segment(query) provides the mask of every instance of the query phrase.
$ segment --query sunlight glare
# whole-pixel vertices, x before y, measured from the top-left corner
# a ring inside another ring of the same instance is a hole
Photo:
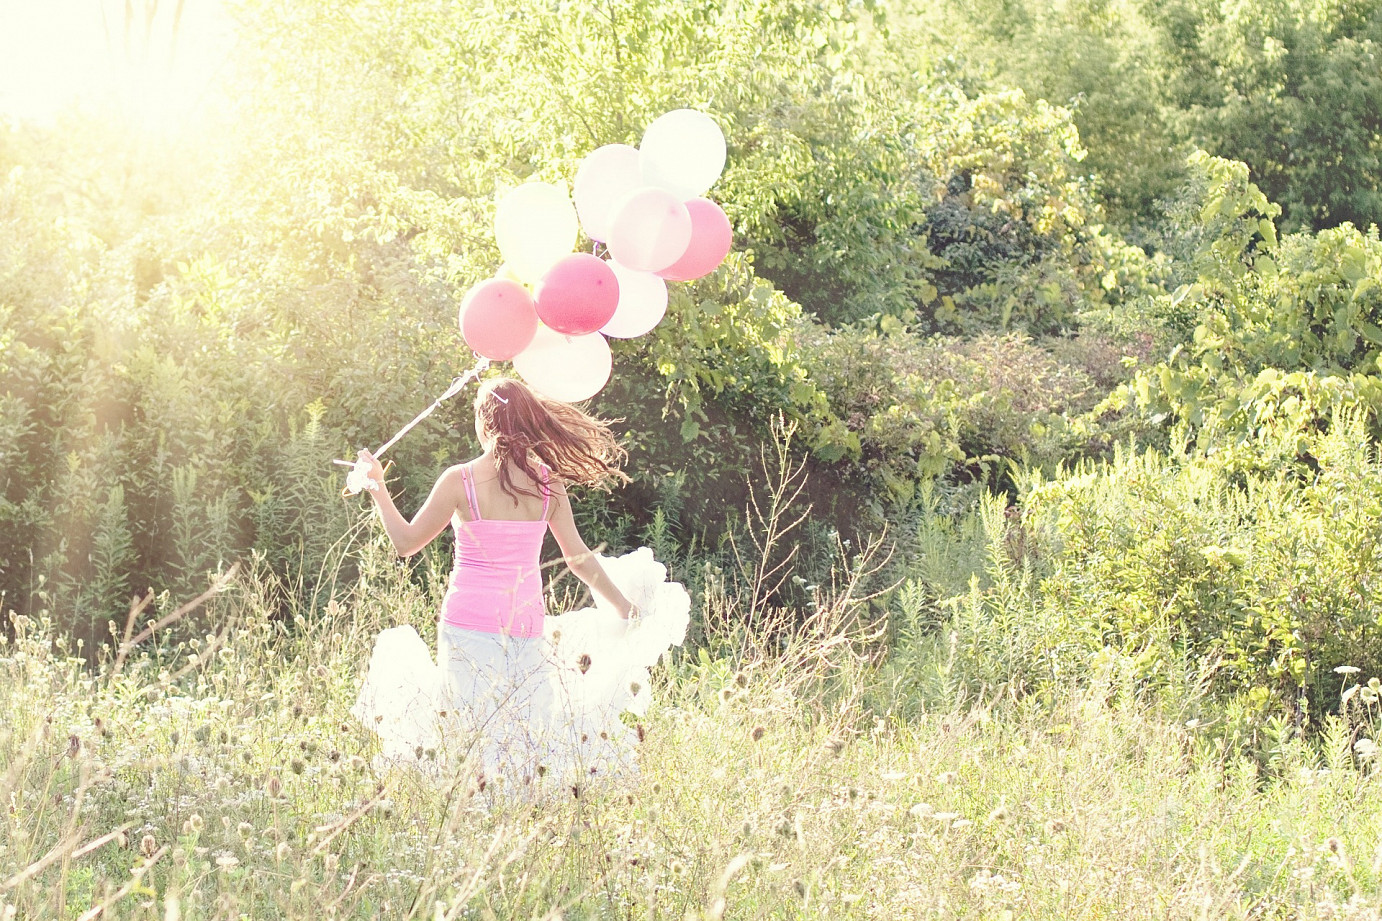
[[[0,115],[48,125],[69,110],[121,117],[141,129],[158,131],[170,129],[208,103],[217,77],[224,71],[233,39],[231,22],[218,0],[0,0]]]

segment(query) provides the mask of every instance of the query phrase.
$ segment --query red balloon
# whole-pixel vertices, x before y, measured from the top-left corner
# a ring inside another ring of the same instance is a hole
[[[536,314],[553,331],[572,336],[583,335],[597,331],[607,323],[615,312],[619,298],[619,285],[615,274],[605,261],[589,253],[576,253],[561,259],[543,276],[536,289]]]
[[[472,287],[460,306],[459,323],[463,337],[473,351],[490,360],[509,360],[526,348],[537,330],[537,315],[532,297],[524,286],[508,279],[489,279]]]
[[[703,197],[685,201],[685,206],[691,218],[692,226],[691,238],[684,254],[670,266],[655,273],[669,281],[686,281],[702,277],[718,267],[730,250],[732,239],[732,228],[726,213],[716,204]]]

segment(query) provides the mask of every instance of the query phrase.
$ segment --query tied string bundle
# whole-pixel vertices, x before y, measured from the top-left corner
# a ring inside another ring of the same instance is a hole
[[[470,381],[478,379],[491,362],[486,358],[481,358],[473,367],[453,381],[444,393],[397,432],[382,446],[372,454],[376,459],[380,457],[399,441],[406,433],[425,419],[444,402],[461,391]],[[381,484],[368,476],[370,467],[367,462],[333,459],[333,463],[351,468],[347,476],[343,495],[355,495],[364,490],[376,491]]]

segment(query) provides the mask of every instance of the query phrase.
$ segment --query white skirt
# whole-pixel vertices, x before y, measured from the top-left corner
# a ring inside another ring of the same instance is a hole
[[[651,701],[650,669],[671,646],[682,644],[689,621],[690,599],[682,584],[666,582],[666,570],[645,547],[616,559],[600,558],[612,580],[643,614],[633,628],[604,604],[546,618],[543,637],[522,638],[439,625],[436,662],[413,626],[387,628],[378,636],[361,692],[351,712],[379,736],[381,762],[418,766],[443,778],[467,771],[481,788],[494,784],[513,792],[563,790],[636,770],[637,729],[620,717],[624,714],[644,715]]]

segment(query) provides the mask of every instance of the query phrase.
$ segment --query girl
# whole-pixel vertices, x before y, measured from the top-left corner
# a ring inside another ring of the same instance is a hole
[[[685,636],[690,600],[680,585],[665,582],[665,571],[645,548],[618,560],[602,560],[589,549],[575,525],[567,484],[600,487],[628,479],[618,468],[625,455],[606,424],[569,405],[545,399],[515,380],[501,378],[482,383],[475,400],[475,426],[483,452],[476,460],[446,469],[411,522],[400,514],[383,482],[383,467],[364,450],[359,457],[370,465],[371,492],[390,540],[401,557],[419,552],[450,523],[455,535],[455,565],[439,617],[437,665],[412,627],[387,629],[378,638],[366,681],[353,712],[378,734],[386,759],[469,760],[482,780],[502,777],[508,785],[531,789],[631,768],[633,734],[618,718],[624,710],[644,711],[648,702],[648,667]],[[539,558],[546,531],[551,530],[569,568],[593,591],[598,608],[547,617]]]

